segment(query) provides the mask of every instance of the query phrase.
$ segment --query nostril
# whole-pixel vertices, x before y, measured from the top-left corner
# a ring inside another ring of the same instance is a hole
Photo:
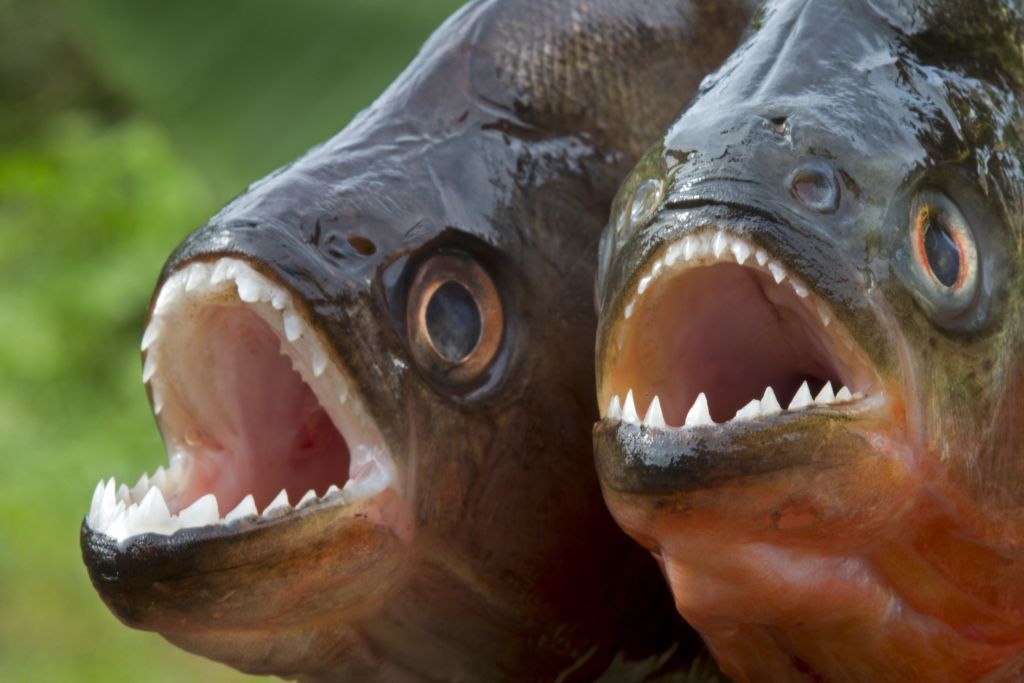
[[[376,245],[369,239],[362,236],[351,236],[347,238],[348,242],[357,253],[362,256],[370,256],[376,252]]]
[[[782,136],[788,135],[789,131],[789,120],[787,116],[781,116],[768,119],[767,125],[770,130],[777,135]]]
[[[841,196],[839,182],[835,173],[829,165],[820,161],[812,161],[797,168],[791,175],[789,180],[790,192],[799,201],[810,209],[820,213],[833,213],[838,210]]]

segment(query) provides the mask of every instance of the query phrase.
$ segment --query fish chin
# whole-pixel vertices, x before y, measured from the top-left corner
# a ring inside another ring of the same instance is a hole
[[[265,621],[268,629],[281,627],[293,615],[309,620],[309,601],[321,600],[323,609],[342,615],[377,596],[385,587],[411,534],[398,471],[383,437],[324,338],[291,293],[245,260],[229,257],[186,263],[166,278],[155,300],[142,345],[145,360],[143,375],[170,460],[129,487],[112,479],[98,484],[83,526],[83,549],[95,584],[117,614],[133,625],[166,633],[215,630]],[[266,593],[268,600],[230,600],[232,578],[243,579],[255,595]],[[353,536],[336,547],[360,547],[362,552],[334,556],[324,541],[324,526],[330,525],[329,537]],[[308,583],[281,590],[280,582],[301,558]],[[209,602],[222,578],[226,598],[219,606]],[[331,575],[315,591],[317,571]],[[153,595],[143,602],[137,594],[149,590]]]

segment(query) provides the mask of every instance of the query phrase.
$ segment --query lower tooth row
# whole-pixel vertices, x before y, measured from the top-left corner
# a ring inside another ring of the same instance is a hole
[[[617,420],[629,424],[633,424],[662,429],[668,428],[663,415],[659,397],[655,395],[642,421],[636,409],[632,390],[629,390],[623,403],[616,394],[610,401],[605,416],[609,420]],[[808,383],[804,381],[785,411],[795,411],[818,406],[828,406],[855,401],[863,397],[860,393],[854,394],[845,386],[835,393],[830,381],[825,385],[815,398],[812,394]],[[784,412],[776,397],[772,387],[767,387],[761,400],[755,399],[739,410],[731,421],[751,420]],[[686,428],[711,425],[715,424],[710,414],[707,398],[704,393],[700,393],[687,414],[682,428]]]

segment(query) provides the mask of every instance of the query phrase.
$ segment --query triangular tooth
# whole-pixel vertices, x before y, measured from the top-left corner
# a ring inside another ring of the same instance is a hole
[[[655,262],[651,268],[650,275],[651,279],[657,278],[663,269],[664,265],[663,261],[664,260],[660,259]]]
[[[282,511],[289,508],[288,495],[286,490],[282,489],[280,492],[263,511],[262,515],[265,516],[278,511]]]
[[[154,342],[159,338],[161,331],[161,327],[157,319],[153,319],[146,328],[140,346],[140,350],[144,352],[151,347]]]
[[[150,481],[147,473],[143,473],[138,480],[135,486],[131,490],[131,495],[134,500],[141,501],[150,487]]]
[[[785,279],[786,275],[785,270],[778,264],[774,262],[768,263],[768,268],[777,284],[781,284],[781,282]]]
[[[301,320],[297,314],[291,311],[285,311],[283,314],[283,321],[286,338],[290,342],[294,342],[301,336],[304,326]]]
[[[765,266],[768,260],[767,253],[762,250],[758,249],[755,253],[755,258],[757,262],[760,266]]]
[[[220,519],[217,500],[215,494],[211,493],[201,497],[188,507],[180,511],[178,515],[183,527],[198,527],[210,525],[215,523]]]
[[[296,509],[300,508],[308,504],[317,500],[317,496],[314,490],[310,488],[302,497],[295,506]]]
[[[698,242],[696,238],[692,236],[685,237],[684,243],[683,254],[684,260],[689,261],[693,260],[697,252],[698,246]]]
[[[328,488],[324,495],[324,498],[334,493],[340,492],[342,490],[335,484],[331,484]]]
[[[615,395],[610,400],[606,413],[605,418],[609,420],[621,420],[622,412],[619,396]]]
[[[754,399],[737,412],[734,419],[741,420],[747,420],[754,419],[760,416],[761,412],[761,404],[759,400]]]
[[[824,326],[828,327],[831,321],[831,317],[827,309],[823,303],[819,301],[816,305],[819,315]]]
[[[151,380],[155,373],[157,368],[156,363],[155,354],[147,353],[144,362],[142,377],[143,383],[147,383]]]
[[[139,506],[135,522],[136,533],[147,532],[169,534],[174,532],[181,525],[178,521],[172,519],[162,493],[159,489],[154,487],[148,491]]]
[[[215,265],[211,273],[210,280],[212,284],[218,284],[222,282],[227,278],[228,264],[227,259],[220,259]]]
[[[712,241],[712,252],[715,258],[720,258],[725,251],[729,246],[730,241],[726,234],[722,232],[717,232]]]
[[[761,400],[761,415],[768,416],[781,412],[782,409],[778,401],[772,388],[773,387],[768,386]]]
[[[741,240],[737,239],[733,241],[731,249],[734,257],[738,264],[743,265],[747,261],[751,254],[751,249],[749,245]]]
[[[627,304],[624,310],[624,315],[625,319],[629,319],[631,316],[635,307],[636,302],[634,298],[629,304]]]
[[[118,501],[116,505],[111,511],[109,516],[105,521],[101,530],[107,535],[118,541],[122,540],[130,535],[127,525],[127,508],[123,502]]]
[[[235,508],[228,513],[223,520],[227,523],[247,517],[257,515],[258,511],[252,493],[242,499]]]
[[[119,487],[117,491],[117,499],[124,502],[127,505],[131,504],[133,497],[127,485],[122,483]]]
[[[154,315],[159,315],[172,305],[178,298],[181,293],[182,287],[182,282],[177,273],[166,280],[161,289],[153,309]]]
[[[161,464],[154,473],[150,481],[153,486],[161,488],[163,491],[167,486],[167,476],[165,468]]]
[[[835,399],[835,394],[831,383],[829,380],[821,390],[815,399],[815,402],[821,405],[827,405],[833,403]]]
[[[643,421],[644,426],[652,428],[665,429],[667,426],[664,419],[659,397],[655,396],[650,405]]]
[[[95,488],[90,505],[90,513],[100,510],[99,509],[102,498],[104,489],[104,483],[101,479]]]
[[[653,279],[652,276],[648,275],[641,278],[639,282],[638,289],[638,294],[643,294],[649,286]]]
[[[635,407],[634,399],[632,390],[629,390],[623,405],[622,412],[622,421],[631,424],[639,424],[640,420]]]
[[[290,296],[287,291],[281,288],[273,288],[271,295],[271,303],[274,309],[281,311],[286,308],[290,301]]]
[[[327,365],[327,357],[325,352],[318,344],[314,344],[312,352],[312,367],[314,376],[319,377],[324,373]]]
[[[805,408],[811,405],[814,400],[809,388],[808,382],[804,381],[793,398],[787,410],[797,410]]]
[[[798,296],[802,298],[806,298],[809,294],[809,292],[807,288],[801,284],[794,281],[791,281],[794,290]]]
[[[852,400],[853,396],[850,391],[845,385],[836,393],[836,402],[843,402]]]
[[[710,415],[707,399],[705,394],[702,391],[698,396],[688,413],[685,420],[685,427],[691,427],[709,425],[715,424]]]
[[[666,252],[665,259],[665,265],[669,267],[673,266],[682,254],[683,250],[683,243],[676,242],[670,246]]]
[[[188,270],[185,280],[185,292],[191,292],[201,287],[207,283],[209,279],[209,269],[207,265],[197,263],[192,265]]]

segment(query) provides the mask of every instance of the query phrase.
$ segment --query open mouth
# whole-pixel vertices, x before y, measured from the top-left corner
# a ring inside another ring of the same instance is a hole
[[[194,262],[169,276],[158,294],[141,346],[145,356],[143,375],[169,456],[169,465],[143,475],[133,487],[110,480],[97,485],[86,521],[92,529],[120,541],[145,533],[170,535],[184,529],[236,525],[240,520],[279,521],[306,507],[343,505],[367,499],[396,484],[395,469],[381,434],[353,391],[345,374],[290,293],[239,259],[224,258],[211,262]]]
[[[613,324],[605,351],[600,396],[604,421],[643,425],[651,429],[685,430],[710,427],[718,429],[778,419],[782,415],[841,411],[849,415],[883,403],[882,384],[871,362],[825,301],[817,296],[796,276],[759,246],[724,231],[709,229],[685,236],[664,246],[625,301],[621,317]]]

